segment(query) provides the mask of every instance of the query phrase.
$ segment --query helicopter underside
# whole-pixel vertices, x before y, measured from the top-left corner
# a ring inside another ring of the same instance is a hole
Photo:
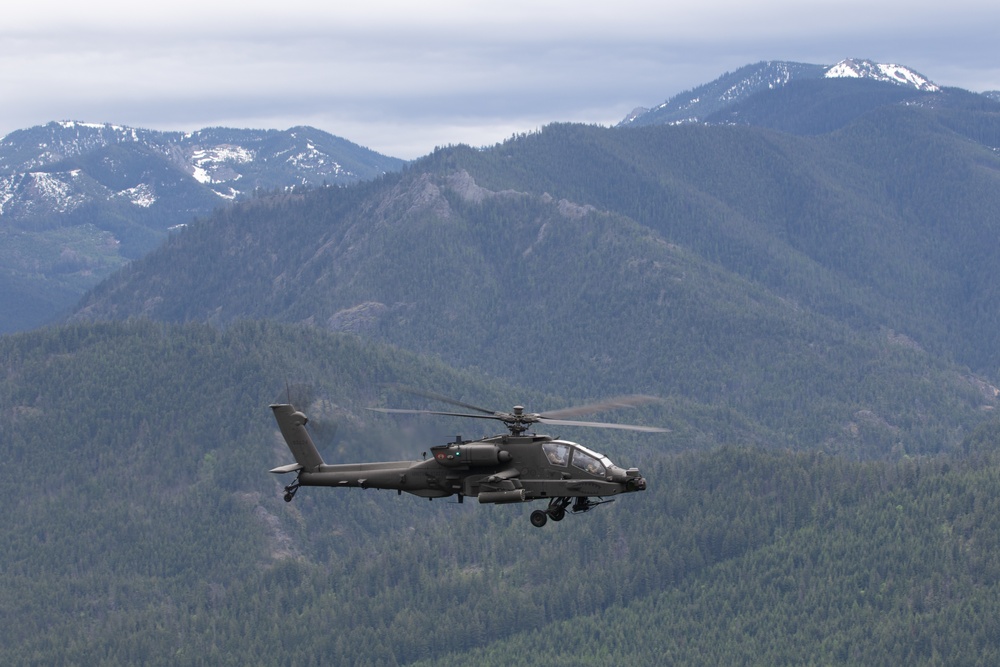
[[[319,472],[300,471],[295,481],[285,487],[285,501],[291,501],[300,486],[331,486],[335,487],[389,489],[431,499],[457,495],[460,503],[467,497],[476,498],[483,504],[505,504],[549,500],[546,510],[535,510],[530,517],[533,525],[541,528],[549,519],[560,521],[569,513],[586,512],[600,504],[613,501],[613,496],[645,489],[645,480],[639,477],[624,483],[593,479],[562,480],[503,478],[502,473],[489,475],[462,475],[454,473],[443,476],[421,472],[420,462],[398,462],[340,466],[322,466]]]
[[[447,497],[455,494],[479,498],[481,503],[498,503],[523,502],[556,497],[575,497],[612,496],[645,489],[645,480],[641,477],[631,478],[624,482],[593,478],[557,479],[535,478],[522,478],[513,470],[502,470],[476,474],[457,470],[445,471],[426,465],[431,462],[400,461],[362,464],[334,465],[321,465],[317,472],[300,471],[296,483],[301,486],[322,486],[388,489],[402,491],[423,497]]]

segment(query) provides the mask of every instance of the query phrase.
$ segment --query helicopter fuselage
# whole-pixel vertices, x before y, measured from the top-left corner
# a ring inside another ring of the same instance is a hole
[[[645,489],[645,482],[637,469],[625,470],[613,464],[606,458],[575,443],[542,435],[498,436],[479,440],[454,442],[430,448],[431,457],[424,460],[343,464],[321,464],[313,471],[301,470],[298,481],[301,486],[336,486],[399,490],[423,497],[445,497],[454,495],[478,498],[481,503],[521,502],[556,497],[606,497]],[[560,453],[565,458],[553,458]]]
[[[288,404],[272,406],[281,431],[298,463],[273,469],[275,473],[298,472],[296,481],[286,487],[285,499],[290,501],[300,486],[353,487],[394,490],[432,499],[457,495],[460,503],[467,497],[475,497],[482,503],[511,503],[547,499],[551,504],[546,516],[559,520],[574,499],[573,511],[585,511],[608,498],[625,493],[645,490],[647,483],[636,468],[622,469],[606,457],[576,443],[543,435],[523,434],[501,435],[469,441],[458,438],[453,442],[430,448],[430,455],[422,460],[340,464],[325,464],[305,428],[306,416]]]

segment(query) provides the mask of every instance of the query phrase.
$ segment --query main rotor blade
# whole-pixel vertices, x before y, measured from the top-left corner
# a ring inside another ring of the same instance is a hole
[[[545,424],[576,426],[603,428],[658,433],[662,433],[669,432],[669,429],[655,427],[615,423],[579,421],[573,420],[551,419],[545,417],[539,417],[539,421]]]
[[[427,391],[415,389],[401,385],[392,384],[388,387],[407,393],[443,402],[490,415],[496,414],[495,411],[459,401],[442,395]],[[471,415],[462,415],[466,417]]]
[[[503,420],[503,418],[494,414],[482,415],[441,411],[407,409],[375,408],[366,408],[367,410],[385,413],[406,414],[425,414],[449,416],[471,418],[488,419]]]
[[[539,417],[560,419],[566,417],[570,417],[597,412],[641,405],[661,401],[657,397],[645,395],[628,395],[608,399],[594,403],[539,413]]]

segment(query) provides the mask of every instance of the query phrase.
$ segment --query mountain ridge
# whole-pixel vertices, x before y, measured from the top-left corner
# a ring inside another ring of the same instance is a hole
[[[996,236],[1000,195],[1000,107],[981,95],[922,92],[917,104],[898,103],[910,91],[872,80],[810,79],[745,99],[736,122],[608,128],[562,122],[489,148],[443,147],[397,171],[344,186],[284,189],[226,205],[168,234],[162,243],[87,291],[72,321],[0,337],[0,485],[10,508],[0,515],[0,661],[4,664],[266,664],[447,665],[770,664],[996,664],[1000,656],[1000,298]],[[538,531],[527,521],[532,505],[431,502],[364,489],[307,489],[283,503],[284,477],[266,472],[290,457],[267,405],[289,401],[309,416],[309,430],[328,463],[415,459],[432,444],[494,433],[492,421],[379,413],[366,408],[436,409],[435,394],[480,406],[544,411],[637,391],[661,399],[607,418],[670,428],[662,435],[560,428],[554,432],[643,471],[648,489]],[[57,251],[70,230],[99,245],[129,232],[124,222],[114,235],[52,226]],[[79,163],[129,162],[131,153],[109,145]],[[65,254],[61,266],[76,271],[88,258]]]
[[[619,122],[617,126],[710,122],[740,122],[725,114],[731,114],[750,98],[759,93],[778,90],[796,82],[837,79],[850,79],[890,85],[911,93],[910,98],[918,93],[941,93],[942,89],[923,75],[903,65],[879,63],[866,59],[848,58],[830,66],[786,61],[761,61],[724,74],[712,81],[676,95],[656,107],[636,109]]]
[[[296,127],[284,131],[208,128],[193,132],[163,132],[119,125],[63,121],[12,132],[0,140],[0,265],[0,309],[7,315],[0,324],[0,332],[21,330],[42,324],[68,309],[89,288],[117,268],[153,249],[169,232],[217,209],[272,191],[352,183],[400,169],[405,161],[381,155],[316,128]]]
[[[401,168],[402,160],[386,157],[323,131],[303,126],[283,130],[253,130],[216,127],[190,132],[148,130],[107,123],[101,124],[54,120],[46,125],[13,132],[0,139],[0,174],[8,174],[0,184],[0,216],[10,212],[3,209],[18,193],[13,180],[30,174],[43,173],[54,179],[62,173],[61,168],[81,156],[113,146],[137,149],[152,158],[159,158],[223,199],[233,200],[246,198],[259,188],[267,190],[302,185],[316,185],[352,182]],[[282,166],[270,165],[270,172],[253,166],[259,161],[284,162]],[[151,206],[155,200],[141,204]]]
[[[908,398],[913,374],[933,374],[948,391],[921,399],[946,421],[983,418],[994,406],[992,363],[994,309],[985,267],[999,264],[982,211],[995,206],[992,170],[951,183],[936,172],[899,172],[893,167],[935,123],[935,110],[903,107],[887,125],[912,129],[875,141],[883,121],[869,117],[846,132],[818,140],[753,127],[659,126],[620,129],[558,124],[486,151],[460,147],[440,150],[398,173],[348,189],[315,191],[265,207],[235,207],[171,238],[168,244],[94,290],[81,304],[76,319],[145,317],[172,322],[205,321],[222,326],[243,318],[277,319],[344,331],[424,353],[512,381],[528,370],[538,389],[587,396],[642,391],[710,406],[720,399],[744,418],[739,441],[802,443],[877,456],[893,449],[895,432],[908,452],[955,446],[955,435],[921,427]],[[881,388],[855,409],[817,397],[791,413],[773,412],[774,396],[791,403],[824,384],[857,388],[866,362],[883,369],[868,380]],[[939,128],[938,144],[924,142],[921,149],[958,165],[994,157]],[[964,214],[951,213],[952,231],[943,235],[935,220],[950,211],[949,193],[968,208]],[[691,431],[691,442],[721,437],[709,418]],[[951,261],[974,250],[979,255],[975,270]],[[958,372],[947,360],[957,359],[984,374]],[[811,367],[809,389],[800,386],[803,366]]]

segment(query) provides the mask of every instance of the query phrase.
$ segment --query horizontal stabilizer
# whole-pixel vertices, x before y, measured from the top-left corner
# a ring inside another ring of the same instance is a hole
[[[281,474],[286,473],[295,472],[304,468],[300,463],[295,463],[277,467],[269,471],[272,473]]]

